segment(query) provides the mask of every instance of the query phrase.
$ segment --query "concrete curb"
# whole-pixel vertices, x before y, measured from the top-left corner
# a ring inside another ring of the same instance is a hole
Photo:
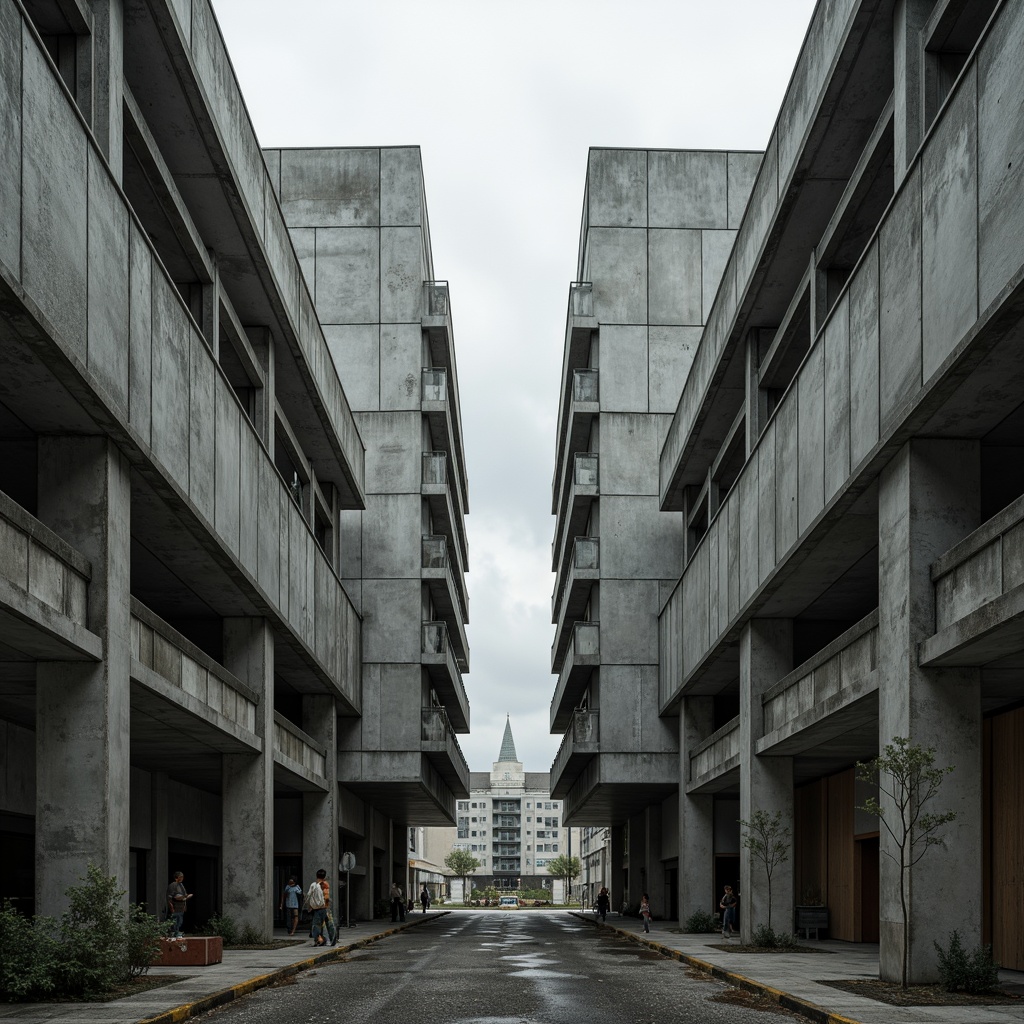
[[[151,1017],[140,1020],[137,1024],[174,1024],[233,1001],[252,992],[315,967],[333,962],[352,951],[415,926],[447,915],[451,911],[438,911],[436,915],[407,920],[402,927],[394,927],[344,946],[333,947],[327,952],[323,952],[209,994],[189,1003],[183,1004]]]
[[[862,1024],[852,1018],[832,1013],[812,1002],[733,972],[659,942],[643,938],[635,933],[606,923],[602,925],[597,920],[578,912],[572,912],[574,916],[593,925],[603,927],[639,945],[645,946],[673,959],[744,990],[764,996],[784,1008],[800,1014],[817,1024]]]

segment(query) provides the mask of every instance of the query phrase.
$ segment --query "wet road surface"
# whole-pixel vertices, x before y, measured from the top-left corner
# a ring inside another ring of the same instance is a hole
[[[315,1024],[339,1021],[379,1024],[644,1024],[693,1021],[697,1024],[771,1024],[784,1018],[717,999],[732,990],[665,957],[562,912],[484,911],[456,912],[352,952],[344,961],[321,967],[197,1018],[207,1024]]]

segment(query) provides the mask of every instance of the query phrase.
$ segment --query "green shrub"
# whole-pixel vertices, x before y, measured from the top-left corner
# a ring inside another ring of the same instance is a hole
[[[95,865],[89,865],[81,885],[70,887],[66,892],[68,907],[61,919],[60,932],[63,951],[59,967],[59,986],[68,995],[83,995],[103,993],[130,978],[128,959],[127,917],[123,901],[125,890],[118,888],[117,878],[105,876]]]
[[[5,901],[0,908],[0,1000],[9,1002],[45,998],[57,991],[57,968],[63,952],[55,937],[56,927],[52,919],[46,918],[30,919],[17,912],[9,902]]]
[[[242,929],[236,940],[237,945],[248,946],[265,944],[267,941],[265,934],[251,924],[246,924]]]
[[[687,933],[715,933],[721,926],[718,916],[706,910],[698,910],[693,913],[685,920],[683,930]]]
[[[793,947],[796,943],[791,934],[777,932],[769,926],[762,924],[754,931],[752,938],[752,946],[764,949],[785,949]]]
[[[945,989],[950,992],[962,991],[973,994],[990,991],[998,985],[998,966],[993,960],[990,946],[979,945],[972,951],[968,952],[964,947],[958,931],[954,930],[949,937],[949,944],[945,949],[937,942],[932,942],[938,955],[938,968],[941,981]]]
[[[169,935],[173,922],[161,922],[154,916],[147,913],[142,905],[138,904],[129,908],[126,930],[126,940],[127,972],[129,979],[144,976],[160,955],[160,938]]]
[[[211,916],[203,927],[199,929],[198,934],[221,937],[225,946],[235,945],[238,941],[239,933],[236,922],[230,916],[216,913]]]

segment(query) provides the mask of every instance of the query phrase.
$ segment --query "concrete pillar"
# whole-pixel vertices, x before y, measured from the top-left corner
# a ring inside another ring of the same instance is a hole
[[[628,870],[628,881],[624,898],[631,904],[638,904],[648,881],[647,872],[646,824],[645,813],[641,812],[630,817],[627,834],[626,863]]]
[[[912,983],[937,979],[934,940],[943,941],[956,928],[968,949],[980,943],[981,915],[982,811],[980,670],[976,668],[921,669],[917,662],[918,644],[935,632],[934,588],[929,571],[933,561],[978,526],[980,517],[980,449],[975,441],[915,440],[906,444],[884,469],[879,480],[879,748],[899,735],[936,750],[937,766],[956,765],[928,811],[956,811],[958,819],[946,829],[948,850],[931,849],[909,875],[908,896],[910,907],[909,976]],[[880,966],[883,979],[900,979],[903,928],[898,868],[885,853],[894,847],[882,827],[880,869]]]
[[[170,881],[168,858],[168,778],[166,773],[154,772],[151,777],[151,825],[149,858],[147,866],[147,886],[146,899],[149,912],[162,918],[165,909],[166,897],[166,888]]]
[[[123,88],[124,16],[122,0],[91,0],[92,18],[92,31],[89,37],[92,45],[92,99],[91,126],[96,139],[107,158],[111,170],[119,185],[123,180]]]
[[[666,905],[668,896],[665,880],[665,871],[661,856],[662,848],[662,813],[660,805],[655,804],[648,807],[645,812],[645,842],[646,884],[643,891],[648,893],[653,913],[662,918],[674,919],[677,908]]]
[[[266,936],[272,934],[274,893],[272,889],[273,833],[274,712],[273,707],[274,637],[268,621],[261,618],[232,618],[223,620],[224,666],[261,696],[257,711],[256,732],[263,744],[260,754],[224,754],[222,762],[222,836],[221,849],[222,911],[241,927],[250,926]]]
[[[626,898],[624,862],[625,858],[625,836],[626,828],[622,825],[615,825],[610,830],[610,862],[608,871],[610,896],[610,910],[617,912]]]
[[[792,621],[787,619],[753,619],[744,627],[740,642],[740,818],[747,821],[755,811],[762,810],[772,815],[781,811],[783,821],[792,833],[794,812],[792,758],[761,757],[756,754],[757,741],[763,736],[762,694],[792,669]],[[740,858],[740,922],[743,941],[747,942],[759,926],[768,924],[769,910],[766,873],[762,861],[741,845]],[[794,907],[793,858],[791,849],[788,859],[774,869],[772,877],[771,925],[775,931],[792,931]]]
[[[331,785],[327,792],[315,791],[303,793],[303,823],[302,846],[303,878],[307,885],[320,867],[327,870],[329,880],[336,877],[339,862],[337,764],[337,721],[335,701],[331,695],[303,695],[302,702],[302,727],[304,731],[327,748],[326,775]]]
[[[923,134],[923,106],[924,54],[921,36],[921,31],[934,5],[934,0],[896,0],[893,13],[894,79],[894,182],[897,189],[906,175],[909,165],[921,143]]]
[[[698,910],[713,911],[715,903],[714,876],[714,797],[709,794],[687,794],[686,787],[690,779],[690,758],[694,749],[713,732],[713,697],[684,697],[679,716],[680,781],[679,788],[679,897],[678,919],[681,923]]]
[[[128,463],[112,443],[101,437],[40,437],[38,445],[38,517],[91,561],[92,575],[89,588],[88,627],[103,640],[103,660],[98,663],[61,662],[37,664],[36,757],[36,912],[57,917],[66,908],[65,889],[78,883],[91,863],[129,889],[130,723],[130,472]]]

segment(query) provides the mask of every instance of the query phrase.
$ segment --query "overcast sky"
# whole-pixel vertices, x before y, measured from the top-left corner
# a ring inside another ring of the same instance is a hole
[[[568,284],[574,278],[588,147],[760,149],[768,142],[815,0],[427,0],[212,0],[260,142],[264,147],[419,145],[422,151],[436,277],[450,282],[470,492],[470,674],[465,677],[473,732],[459,741],[472,771],[486,771],[499,752],[506,711],[510,714],[518,753],[528,771],[548,771],[562,737],[549,734],[549,708],[556,678],[551,675],[551,481]]]

